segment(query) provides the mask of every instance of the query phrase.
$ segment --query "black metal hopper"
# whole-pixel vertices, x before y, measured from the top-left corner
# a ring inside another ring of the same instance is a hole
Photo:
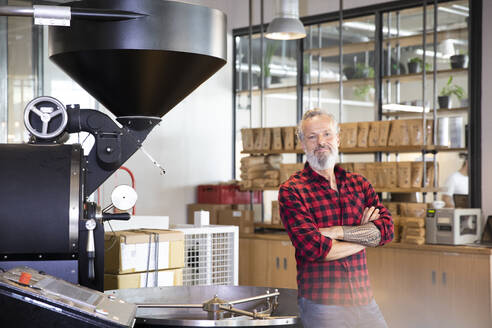
[[[85,0],[64,4],[72,7],[130,11],[143,15],[138,18],[113,21],[95,20],[72,20],[70,27],[50,27],[50,59],[116,116],[148,116],[161,117],[217,71],[226,63],[226,16],[218,10],[177,2],[158,0]]]

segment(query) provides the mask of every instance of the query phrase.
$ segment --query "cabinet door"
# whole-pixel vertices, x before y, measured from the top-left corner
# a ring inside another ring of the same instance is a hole
[[[433,308],[437,305],[435,301],[438,292],[437,281],[439,258],[436,253],[401,249],[381,248],[367,249],[368,259],[368,267],[371,284],[375,297],[387,322],[390,327],[404,328],[425,327],[439,327],[434,324],[435,313]]]
[[[250,244],[250,254],[249,281],[250,285],[253,286],[267,287],[270,285],[269,274],[268,260],[270,256],[268,251],[269,241],[265,240],[255,239],[251,239]]]
[[[399,289],[397,281],[399,267],[396,262],[398,260],[395,254],[395,250],[388,248],[367,248],[366,251],[369,276],[371,287],[375,298],[383,314],[387,321],[391,318],[391,314],[395,313],[394,308],[394,298]]]
[[[240,238],[239,241],[239,285],[243,285],[248,286],[251,284],[250,279],[251,256],[250,246],[253,240],[246,238]]]
[[[297,272],[295,256],[295,250],[290,241],[269,241],[269,262],[270,286],[278,288],[297,288],[296,276]]]
[[[443,253],[440,257],[439,289],[440,321],[442,327],[472,327],[479,328],[492,327],[491,316],[491,277],[490,272],[491,268],[490,255],[447,253]]]

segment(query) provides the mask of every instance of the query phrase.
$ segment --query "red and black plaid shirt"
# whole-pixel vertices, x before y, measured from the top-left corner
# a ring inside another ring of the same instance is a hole
[[[330,188],[329,181],[317,173],[306,163],[305,168],[292,176],[280,186],[279,197],[280,213],[283,223],[296,250],[298,295],[318,303],[332,305],[367,305],[373,298],[368,275],[365,250],[339,260],[329,261],[324,260],[332,247],[332,240],[319,232],[319,228],[344,225],[351,226],[360,225],[364,208],[374,206],[379,209],[380,218],[373,222],[381,233],[380,245],[384,245],[393,239],[393,223],[389,211],[381,204],[377,195],[368,181],[362,176],[358,174],[347,172],[338,166],[334,166],[338,192]]]

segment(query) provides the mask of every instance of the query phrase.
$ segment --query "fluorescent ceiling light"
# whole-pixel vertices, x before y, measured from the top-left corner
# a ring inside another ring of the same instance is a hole
[[[468,7],[461,5],[453,4],[452,7],[454,8],[468,12],[469,11],[469,7]]]
[[[451,54],[449,54],[445,55],[440,52],[436,52],[436,56],[437,58],[446,59],[450,58]],[[426,56],[433,57],[434,55],[434,51],[428,50],[426,50]],[[423,55],[423,49],[417,49],[416,48],[415,53],[419,55]]]
[[[298,0],[276,0],[276,9],[277,9],[275,17],[269,25],[265,34],[265,37],[269,39],[280,40],[291,40],[300,39],[306,37],[306,32],[303,23],[299,19],[299,9]]]
[[[344,22],[342,26],[352,28],[356,29],[363,30],[375,31],[375,25],[370,23],[360,22]],[[415,34],[415,32],[413,33],[409,31],[400,29],[399,34],[401,36],[409,36]],[[396,35],[398,31],[396,28],[390,28],[390,33]],[[383,33],[388,33],[388,28],[385,26],[383,29]]]
[[[382,106],[383,110],[393,111],[412,112],[417,112],[422,113],[422,106],[416,106],[397,104],[385,104]],[[429,107],[425,107],[425,112],[429,112]]]
[[[450,9],[452,8],[442,7],[438,7],[438,10],[442,10],[441,11],[457,15],[468,17],[469,15],[469,14],[458,10]]]
[[[343,99],[343,104],[349,106],[363,107],[367,107],[374,108],[375,106],[373,102],[347,100]],[[293,94],[266,94],[265,97],[272,98],[288,100],[296,100],[297,96]],[[337,98],[321,98],[320,101],[321,103],[334,104],[339,104],[339,99]],[[313,97],[312,96],[311,101],[317,102],[317,97]],[[304,96],[304,101],[309,101],[309,97],[308,96]],[[315,98],[314,100],[312,99]]]

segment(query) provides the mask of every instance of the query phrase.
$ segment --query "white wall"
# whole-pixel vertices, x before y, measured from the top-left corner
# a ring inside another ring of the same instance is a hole
[[[200,184],[223,182],[232,179],[232,42],[231,29],[228,31],[228,63],[220,70],[162,118],[162,123],[151,132],[142,146],[157,162],[163,166],[167,173],[163,176],[146,155],[140,150],[125,164],[135,175],[138,198],[136,209],[137,215],[169,215],[171,223],[186,223],[186,204],[196,202],[196,186]],[[119,171],[102,186],[103,206],[110,203],[110,194],[115,184],[120,183],[130,184],[126,172]],[[231,1],[209,1],[215,9],[215,3],[224,3],[227,7]]]

